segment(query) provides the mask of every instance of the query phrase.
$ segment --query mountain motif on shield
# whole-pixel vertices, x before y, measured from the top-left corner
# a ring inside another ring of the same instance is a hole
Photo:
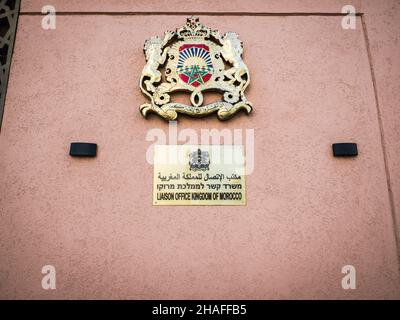
[[[143,69],[140,81],[141,91],[149,98],[150,102],[140,105],[140,111],[145,118],[149,113],[155,113],[167,120],[176,120],[179,113],[200,117],[216,112],[219,119],[223,120],[231,118],[237,111],[243,110],[247,113],[252,112],[252,104],[245,98],[245,90],[250,82],[249,70],[242,59],[243,45],[237,34],[232,32],[228,32],[222,35],[218,32],[202,25],[196,17],[187,18],[187,24],[174,31],[166,31],[162,40],[158,35],[145,41],[144,50],[146,58],[146,64]],[[206,91],[221,92],[222,100],[204,105],[204,99],[203,95]],[[190,105],[173,101],[173,93],[186,92],[190,94]]]
[[[211,78],[213,70],[213,66],[212,61],[210,55],[209,47],[205,45],[199,44],[184,44],[179,49],[179,55],[177,67],[177,72],[181,80],[190,85],[197,87],[202,84],[206,83]]]

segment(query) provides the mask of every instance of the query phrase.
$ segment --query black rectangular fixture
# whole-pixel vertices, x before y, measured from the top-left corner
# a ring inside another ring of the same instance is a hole
[[[97,154],[97,144],[93,143],[77,142],[72,142],[70,148],[70,156],[75,157],[95,157]]]
[[[358,155],[358,151],[357,144],[355,143],[336,143],[332,145],[333,149],[333,153],[335,157],[353,157]]]

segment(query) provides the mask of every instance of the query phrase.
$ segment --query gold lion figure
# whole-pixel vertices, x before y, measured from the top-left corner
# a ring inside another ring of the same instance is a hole
[[[164,64],[166,59],[169,48],[168,47],[163,50],[162,49],[174,35],[175,33],[171,31],[167,31],[165,34],[164,39],[160,39],[158,36],[152,37],[145,41],[144,50],[147,64],[144,66],[140,80],[140,87],[143,92],[148,95],[147,91],[148,92],[154,92],[156,88],[155,89],[154,83],[157,83],[161,81],[161,73],[158,69],[160,65]],[[143,79],[145,85],[146,89],[143,88]],[[146,78],[150,79],[144,80]]]
[[[237,34],[233,32],[227,32],[221,37],[219,39],[222,45],[221,53],[225,60],[232,64],[232,68],[225,71],[225,74],[228,79],[228,83],[233,84],[236,80],[239,84],[237,88],[238,88],[242,97],[243,101],[247,101],[244,95],[244,92],[250,82],[249,70],[246,65],[243,61],[241,56],[243,52],[243,45]]]

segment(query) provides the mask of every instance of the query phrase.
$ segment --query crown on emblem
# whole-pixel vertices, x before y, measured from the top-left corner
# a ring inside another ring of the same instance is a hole
[[[198,17],[190,16],[192,17],[187,18],[187,21],[185,25],[177,30],[176,32],[178,36],[178,38],[182,38],[196,40],[203,39],[209,37],[211,33],[211,29],[201,24]]]
[[[199,149],[189,154],[189,164],[190,170],[197,171],[204,171],[209,170],[210,160],[209,153],[206,151],[201,151],[201,149]]]

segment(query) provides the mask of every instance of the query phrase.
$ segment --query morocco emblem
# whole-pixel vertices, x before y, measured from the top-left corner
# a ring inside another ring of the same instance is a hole
[[[231,118],[237,111],[243,110],[247,113],[252,112],[252,104],[245,98],[245,90],[250,82],[249,70],[241,58],[243,51],[242,43],[236,33],[228,32],[222,35],[218,32],[202,25],[197,17],[189,17],[185,26],[172,31],[166,31],[162,40],[158,35],[145,41],[144,50],[146,58],[146,64],[143,69],[140,81],[140,88],[144,95],[148,97],[151,102],[140,105],[140,111],[145,118],[149,113],[154,113],[167,120],[175,120],[179,113],[200,117],[216,112],[219,119],[223,120]],[[216,91],[221,93],[222,100],[204,105],[203,95],[204,91]],[[174,94],[181,92],[190,93],[190,105],[173,101]]]
[[[189,163],[190,170],[197,171],[202,170],[200,171],[204,171],[209,170],[210,160],[210,156],[208,151],[201,151],[201,149],[198,149],[190,154]]]

